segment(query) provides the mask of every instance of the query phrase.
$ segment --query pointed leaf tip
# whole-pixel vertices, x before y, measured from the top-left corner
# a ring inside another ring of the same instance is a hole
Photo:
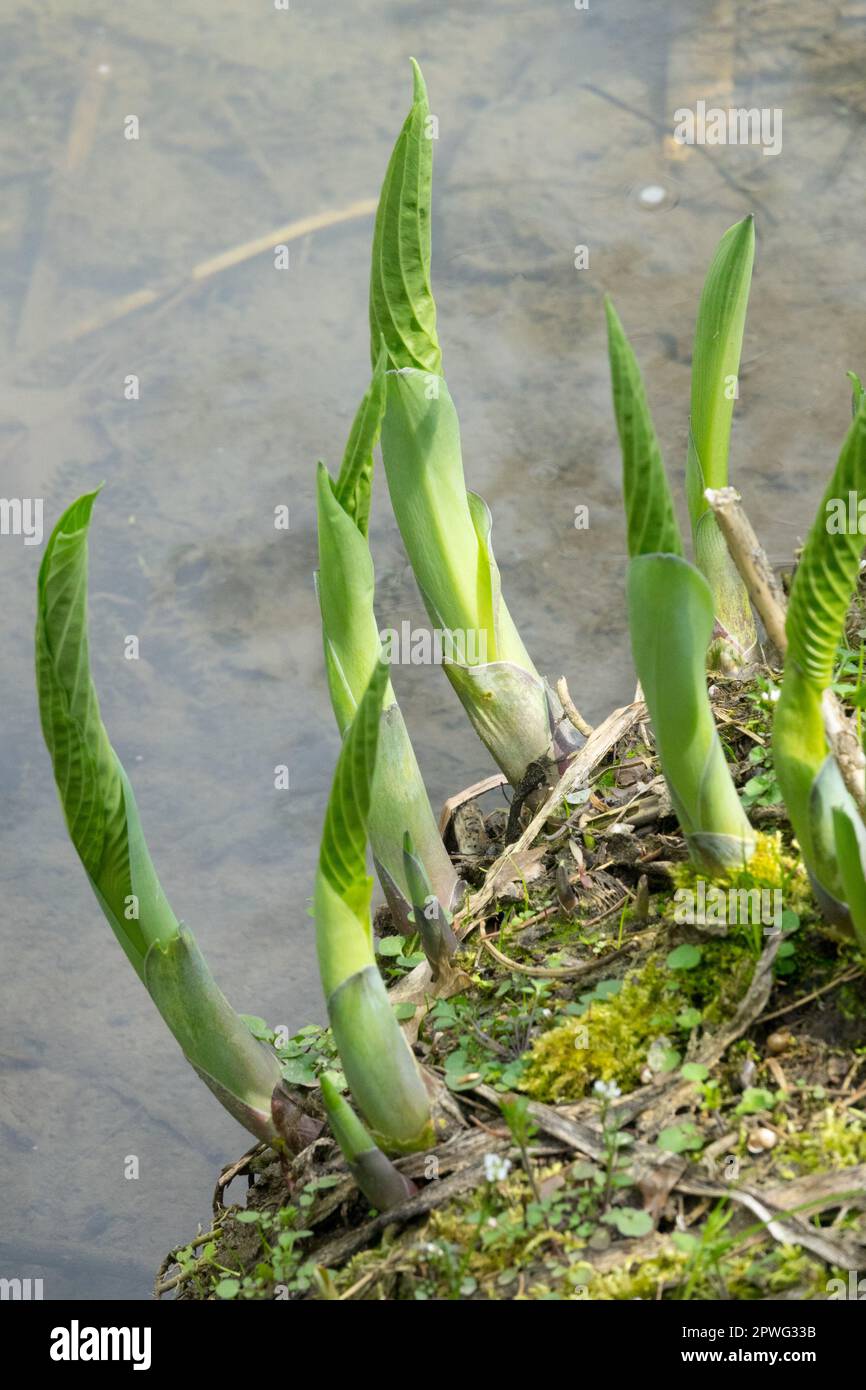
[[[413,71],[413,104],[428,105],[428,96],[426,84],[421,67],[414,57],[410,57],[410,61]]]
[[[436,332],[436,311],[430,283],[430,229],[432,186],[433,142],[427,129],[428,103],[426,87],[420,68],[413,58],[413,103],[394,147],[382,186],[373,239],[370,290],[371,357],[374,363],[379,351],[380,335],[384,335],[394,367],[412,366],[441,376],[441,353]]]
[[[652,553],[682,555],[682,543],[669,486],[638,363],[621,323],[611,302],[607,299],[608,340],[614,410],[621,448],[623,468],[622,475],[629,556]]]

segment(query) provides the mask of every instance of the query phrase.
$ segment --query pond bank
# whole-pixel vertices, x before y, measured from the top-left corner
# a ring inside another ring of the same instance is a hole
[[[168,1255],[156,1279],[157,1296],[178,1298],[481,1299],[825,1299],[866,1258],[866,984],[856,947],[831,937],[821,922],[777,796],[767,745],[775,674],[764,667],[746,684],[716,677],[710,696],[732,770],[762,839],[748,870],[731,874],[711,911],[712,889],[691,867],[658,769],[642,704],[618,711],[592,734],[566,797],[537,815],[505,850],[506,810],[485,808],[491,791],[450,802],[446,834],[458,869],[470,885],[454,979],[434,987],[410,940],[394,936],[380,916],[380,960],[398,1010],[439,1101],[444,1137],[434,1150],[397,1161],[419,1190],[402,1205],[375,1216],[356,1187],[327,1131],[286,1167],[261,1145],[225,1170],[215,1193],[213,1227]],[[335,1064],[330,1034],[311,1026],[278,1049],[300,1104],[318,1114],[316,1075]],[[228,1183],[247,1177],[246,1206],[224,1205]],[[261,1019],[251,1021],[261,1036],[274,1038]]]

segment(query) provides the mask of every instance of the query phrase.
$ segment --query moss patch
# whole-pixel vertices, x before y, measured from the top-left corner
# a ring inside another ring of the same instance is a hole
[[[642,971],[628,974],[618,995],[590,1002],[583,1013],[568,1018],[536,1039],[528,1055],[521,1089],[545,1102],[573,1100],[581,1098],[595,1080],[614,1081],[627,1090],[639,1082],[650,1044],[659,1036],[675,1032],[681,997],[679,986],[658,958],[650,958]]]
[[[839,1170],[866,1163],[866,1127],[859,1117],[845,1113],[840,1114],[828,1107],[824,1112],[820,1123],[815,1123],[808,1129],[787,1137],[776,1152],[776,1167],[782,1177],[791,1178],[803,1173]]]

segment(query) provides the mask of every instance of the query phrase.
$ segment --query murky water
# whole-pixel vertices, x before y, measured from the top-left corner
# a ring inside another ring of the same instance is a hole
[[[106,721],[135,785],[152,854],[177,912],[191,924],[233,1004],[294,1028],[323,1016],[307,904],[324,801],[337,746],[322,670],[314,593],[313,465],[320,455],[335,467],[367,373],[366,302],[371,216],[358,216],[290,242],[290,270],[276,271],[271,251],[193,281],[191,267],[294,221],[374,197],[410,95],[409,53],[422,60],[437,117],[434,278],[447,375],[461,411],[468,479],[490,501],[507,600],[540,667],[569,681],[586,716],[598,718],[632,690],[622,596],[624,540],[600,303],[610,289],[640,356],[669,464],[680,481],[685,461],[690,343],[702,276],[721,231],[753,209],[759,240],[733,447],[737,483],[774,559],[784,558],[808,525],[850,415],[846,368],[864,369],[863,157],[866,4],[642,3],[447,3],[291,0],[291,10],[206,0],[182,5],[6,2],[0,6],[0,493],[44,497],[46,529],[74,496],[105,479],[91,534],[92,657]],[[0,815],[3,921],[2,1276],[43,1278],[45,1298],[145,1298],[163,1251],[207,1221],[213,1176],[247,1141],[190,1073],[112,938],[68,844],[38,726],[31,671],[35,581],[42,548],[2,536]],[[397,683],[434,802],[491,769],[439,671],[403,669]],[[783,108],[783,153],[674,145],[673,112],[696,102]],[[382,626],[421,615],[382,486],[372,532]],[[273,790],[275,764],[290,765],[291,792]],[[274,531],[273,508],[290,505],[290,533]],[[141,660],[124,660],[124,637],[139,635]],[[151,304],[134,312],[125,298],[149,287]],[[640,204],[646,186],[665,190],[653,211]],[[589,530],[573,528],[576,505],[590,506]],[[123,399],[127,376],[140,378],[140,399]],[[589,269],[573,268],[577,244],[589,247]],[[123,138],[128,115],[139,116],[139,140]],[[127,1155],[139,1158],[139,1180],[123,1177]]]

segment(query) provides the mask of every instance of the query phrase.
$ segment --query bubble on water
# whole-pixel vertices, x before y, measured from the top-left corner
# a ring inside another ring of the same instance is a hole
[[[666,211],[676,206],[678,199],[677,191],[667,183],[648,182],[634,185],[630,188],[628,196],[633,203],[642,210],[651,212]]]

